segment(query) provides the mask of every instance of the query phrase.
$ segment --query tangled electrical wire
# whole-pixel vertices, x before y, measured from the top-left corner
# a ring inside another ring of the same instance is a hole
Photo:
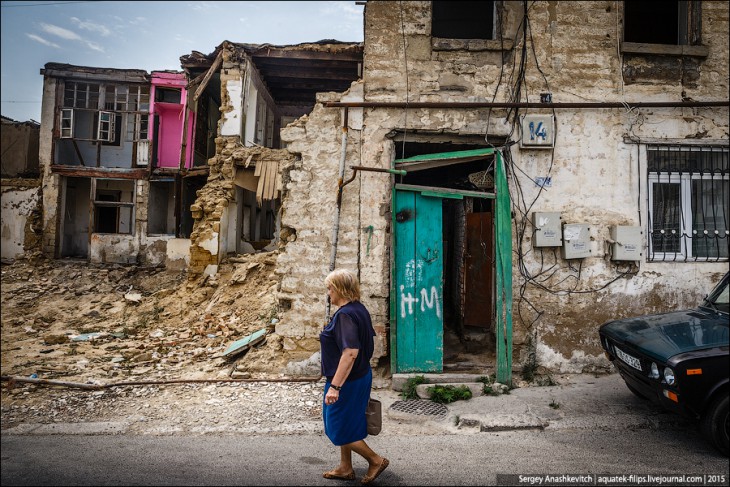
[[[551,262],[546,263],[545,259],[547,250],[539,250],[539,268],[532,270],[528,264],[528,256],[533,253],[530,242],[534,231],[529,215],[545,189],[545,184],[539,184],[516,163],[512,154],[512,148],[522,136],[520,120],[520,108],[515,106],[508,109],[505,118],[510,127],[503,153],[507,173],[512,181],[510,188],[513,222],[515,228],[517,265],[521,279],[517,301],[517,315],[530,332],[543,313],[528,297],[528,285],[554,295],[587,294],[601,291],[620,279],[638,274],[639,269],[638,264],[631,262],[613,265],[616,276],[606,282],[589,289],[579,289],[584,265],[582,261],[576,267],[569,261],[564,265],[560,265],[557,251],[553,247]],[[540,74],[547,92],[551,92],[550,85],[539,63],[537,56],[529,18],[530,11],[535,2],[529,5],[526,0],[522,2],[523,14],[513,41],[511,70],[507,83],[510,103],[529,102],[529,88],[526,76],[529,58],[533,57],[536,68]],[[537,193],[529,200],[516,173],[520,173],[538,186]],[[553,141],[557,141],[557,119],[554,107],[552,112],[554,130]],[[554,151],[552,149],[546,177],[550,177],[554,163]],[[501,25],[502,16],[500,8],[498,14],[500,42],[504,46]],[[501,85],[504,71],[503,67],[495,91],[493,102]],[[533,319],[527,319],[523,314],[525,306],[532,311]],[[487,120],[487,132],[489,129],[490,109]],[[487,135],[484,140],[489,143]]]

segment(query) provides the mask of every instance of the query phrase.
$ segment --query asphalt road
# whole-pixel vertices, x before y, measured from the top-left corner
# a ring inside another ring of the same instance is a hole
[[[359,457],[354,460],[358,480],[346,482],[322,479],[322,472],[334,466],[339,458],[339,451],[322,435],[250,436],[226,435],[193,435],[3,435],[1,439],[2,453],[1,485],[358,485],[367,465]],[[373,448],[390,459],[391,465],[374,484],[379,485],[496,485],[498,474],[522,474],[703,475],[702,480],[718,480],[704,485],[728,485],[729,468],[727,460],[706,443],[690,424],[661,427],[629,430],[594,429],[528,430],[460,435],[382,435],[369,439]]]

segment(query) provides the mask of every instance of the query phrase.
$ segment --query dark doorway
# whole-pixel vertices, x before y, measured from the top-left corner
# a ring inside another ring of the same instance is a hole
[[[495,366],[494,312],[494,229],[493,224],[494,200],[486,196],[493,194],[493,154],[478,158],[436,167],[430,162],[422,167],[409,163],[408,175],[397,178],[397,182],[405,186],[453,190],[453,195],[441,198],[443,268],[443,372],[484,373]],[[458,151],[471,151],[485,148],[472,145],[440,143],[431,144],[421,142],[400,147],[398,154],[404,153],[407,157]]]

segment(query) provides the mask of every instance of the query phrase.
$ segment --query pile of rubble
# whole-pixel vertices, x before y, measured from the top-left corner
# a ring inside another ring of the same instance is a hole
[[[222,263],[217,275],[188,278],[185,273],[136,266],[96,265],[74,260],[36,261],[19,260],[2,264],[2,375],[87,383],[138,380],[248,378],[269,378],[282,368],[281,339],[273,333],[277,317],[276,293],[279,280],[274,272],[277,255],[276,251],[236,256]],[[234,355],[224,353],[233,343],[261,330],[268,331],[265,340]]]

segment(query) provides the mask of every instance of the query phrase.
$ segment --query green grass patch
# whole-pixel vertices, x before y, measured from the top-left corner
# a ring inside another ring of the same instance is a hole
[[[437,385],[427,389],[430,395],[430,398],[433,402],[447,404],[459,400],[469,400],[472,396],[472,392],[466,385],[458,386],[449,385],[443,386]]]
[[[423,375],[418,375],[408,379],[403,386],[401,393],[402,398],[406,400],[413,399],[419,399],[416,390],[417,386],[427,382]]]

